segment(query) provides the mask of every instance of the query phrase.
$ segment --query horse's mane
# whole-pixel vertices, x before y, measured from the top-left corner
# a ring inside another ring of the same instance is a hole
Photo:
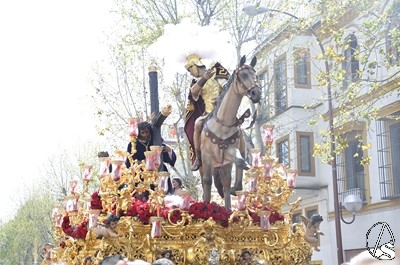
[[[236,72],[236,70],[235,69],[231,76],[230,74],[228,81],[223,87],[223,89],[222,91],[216,99],[216,104],[213,110],[208,117],[208,119],[209,119],[215,115],[220,107],[220,106],[225,95],[231,86],[235,78]]]

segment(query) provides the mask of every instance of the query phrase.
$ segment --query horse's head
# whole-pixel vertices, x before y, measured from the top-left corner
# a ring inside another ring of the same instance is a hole
[[[243,56],[240,61],[239,65],[235,72],[236,72],[236,79],[238,83],[238,92],[239,94],[248,96],[253,103],[258,103],[261,98],[261,89],[260,85],[258,81],[258,75],[254,69],[254,65],[255,67],[257,60],[254,56],[249,66],[245,64],[246,58],[247,57]]]

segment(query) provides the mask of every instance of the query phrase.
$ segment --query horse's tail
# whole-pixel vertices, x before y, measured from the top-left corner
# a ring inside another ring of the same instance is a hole
[[[221,181],[220,173],[220,169],[215,169],[214,172],[214,184],[216,188],[219,195],[223,198],[224,198],[223,185]]]

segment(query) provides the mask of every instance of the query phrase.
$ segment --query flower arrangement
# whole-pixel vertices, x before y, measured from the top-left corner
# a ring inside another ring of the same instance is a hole
[[[194,219],[201,219],[206,220],[210,218],[210,217],[217,223],[224,227],[228,227],[228,222],[230,215],[232,212],[227,210],[226,208],[217,204],[213,202],[196,202],[192,204],[191,205],[189,209],[189,214],[193,215]]]
[[[155,216],[159,216],[170,221],[171,223],[175,224],[182,220],[182,214],[181,210],[178,206],[166,207],[166,206],[156,209],[152,208],[149,201],[143,200],[143,198],[134,198],[129,208],[126,212],[122,211],[116,213],[114,208],[112,214],[122,216],[130,216],[135,218],[142,223],[146,225],[150,224],[150,217]],[[191,215],[194,220],[200,220],[204,221],[212,218],[215,222],[223,227],[228,227],[229,223],[229,219],[233,211],[227,209],[223,206],[221,206],[214,202],[202,202],[192,201],[188,210],[188,214]],[[71,225],[68,215],[63,218],[62,228],[65,234],[75,238],[85,238],[88,228],[88,221],[84,220],[80,225]],[[98,209],[102,210],[101,199],[97,191],[91,195],[91,209]],[[262,210],[270,210],[271,214],[269,218],[270,223],[273,224],[278,221],[284,221],[284,216],[277,211],[272,211],[268,208]],[[252,219],[254,224],[258,224],[260,221],[259,215],[254,211],[250,211],[249,214]]]
[[[85,220],[79,225],[71,225],[70,223],[69,216],[64,216],[62,224],[62,229],[66,235],[70,236],[74,238],[79,239],[77,238],[83,239],[85,238],[88,231],[88,222],[89,221]]]

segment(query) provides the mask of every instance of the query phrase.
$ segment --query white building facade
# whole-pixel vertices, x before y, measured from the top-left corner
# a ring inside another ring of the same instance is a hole
[[[269,124],[275,124],[275,144],[272,152],[285,166],[297,169],[298,175],[293,198],[302,197],[301,209],[293,217],[294,221],[299,221],[299,215],[310,216],[315,213],[322,215],[324,220],[319,228],[326,234],[320,237],[320,252],[313,252],[313,264],[336,265],[338,261],[337,241],[338,237],[335,222],[342,217],[347,222],[352,221],[352,215],[343,208],[342,215],[335,211],[334,203],[336,196],[341,204],[347,196],[353,194],[358,196],[362,201],[362,207],[351,224],[340,221],[343,256],[344,262],[365,249],[367,245],[373,248],[376,243],[380,246],[391,241],[393,235],[396,247],[400,247],[400,226],[397,221],[400,215],[400,47],[393,38],[399,38],[400,26],[400,1],[380,1],[379,10],[370,10],[378,14],[388,13],[387,18],[376,31],[377,36],[367,36],[364,23],[372,18],[350,9],[340,17],[336,30],[341,32],[343,46],[339,47],[331,34],[327,34],[321,22],[317,20],[310,29],[294,34],[291,25],[275,35],[269,36],[256,54],[258,58],[259,74],[267,94]],[[335,136],[336,168],[324,161],[324,156],[313,156],[314,150],[320,150],[325,144],[324,134],[330,132],[329,121],[333,122],[333,130]],[[336,73],[339,64],[344,74],[344,80],[339,83],[333,74],[331,78],[332,108],[327,97],[328,83],[320,84],[327,80],[323,75],[327,70],[331,73]],[[334,62],[338,57],[328,56],[321,59],[322,51],[327,55],[332,51],[343,56],[340,63]],[[336,171],[337,194],[333,191],[334,172]],[[378,241],[380,230],[383,230],[382,239]],[[333,116],[328,116],[331,109]]]

